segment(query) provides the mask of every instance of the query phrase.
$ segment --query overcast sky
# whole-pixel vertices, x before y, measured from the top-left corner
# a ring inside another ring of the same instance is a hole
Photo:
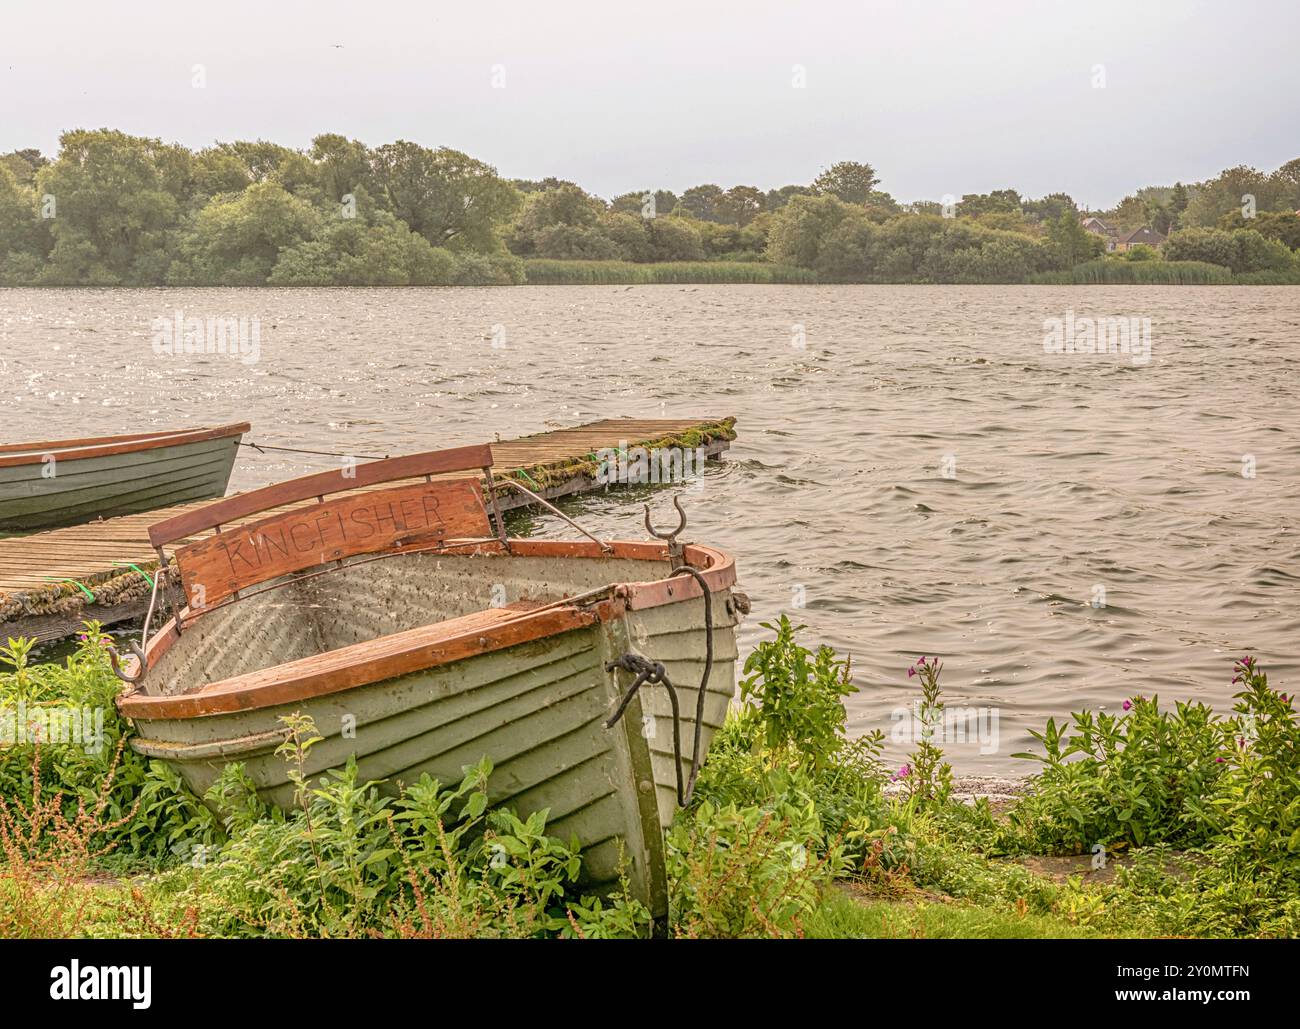
[[[33,145],[52,156],[63,129],[113,127],[198,148],[218,140],[263,138],[299,147],[326,130],[377,144],[400,138],[465,150],[513,178],[568,178],[605,197],[653,186],[805,183],[835,159],[862,160],[876,167],[884,187],[902,201],[1013,187],[1032,197],[1063,189],[1088,206],[1106,207],[1141,185],[1200,180],[1242,162],[1269,171],[1300,153],[1300,0],[984,0],[665,2],[356,2],[81,0],[0,1],[0,151]],[[196,64],[206,84],[194,88]]]

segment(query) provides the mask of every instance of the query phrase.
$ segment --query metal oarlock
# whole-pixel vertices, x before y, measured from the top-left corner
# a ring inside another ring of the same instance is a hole
[[[121,658],[116,648],[110,645],[106,648],[112,670],[116,676],[125,682],[133,685],[138,683],[144,678],[147,668],[145,652],[135,641],[129,641],[128,647],[132,654],[137,659],[138,667],[135,675],[129,675],[121,668]]]

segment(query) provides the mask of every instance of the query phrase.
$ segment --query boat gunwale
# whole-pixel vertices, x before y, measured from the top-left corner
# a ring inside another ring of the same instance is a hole
[[[8,444],[0,445],[0,468],[40,464],[52,453],[58,461],[66,462],[121,455],[239,436],[251,431],[251,423],[243,422],[218,426],[101,437]]]
[[[135,688],[115,699],[122,716],[147,720],[187,719],[262,709],[319,697],[429,669],[582,628],[619,619],[628,612],[693,600],[703,595],[695,577],[676,575],[653,580],[609,584],[609,597],[584,607],[559,602],[504,618],[490,625],[472,625],[449,636],[438,631],[453,619],[446,619],[234,676],[172,695],[148,695]],[[668,546],[655,542],[611,541],[612,553],[586,541],[510,540],[510,554],[480,540],[467,554],[489,557],[609,558],[668,561]],[[734,557],[718,548],[688,543],[685,558],[699,568],[712,594],[732,587],[736,581]],[[146,643],[146,667],[153,668],[180,637],[174,616]],[[140,663],[133,657],[128,663],[127,674],[135,674]],[[382,652],[365,657],[364,651],[378,648]],[[184,624],[188,607],[179,613]]]

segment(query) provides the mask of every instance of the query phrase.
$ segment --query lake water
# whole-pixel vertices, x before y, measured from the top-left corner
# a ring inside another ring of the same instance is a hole
[[[0,438],[14,441],[250,420],[255,441],[373,456],[472,443],[612,416],[737,416],[739,436],[725,463],[685,490],[691,537],[733,549],[754,609],[741,642],[747,652],[783,610],[809,626],[807,637],[850,655],[859,692],[849,700],[851,728],[892,730],[917,693],[905,670],[918,655],[942,655],[948,705],[976,709],[986,740],[947,743],[959,771],[1025,772],[1009,754],[1032,745],[1025,729],[1086,706],[1114,711],[1134,693],[1230,704],[1233,656],[1256,653],[1277,685],[1296,685],[1300,652],[1300,289],[1227,287],[856,287],[664,286],[377,290],[0,290]],[[184,316],[258,319],[260,360],[155,355],[152,321]],[[1046,353],[1047,327],[1096,317],[1149,319],[1150,354]],[[571,504],[596,532],[642,539],[640,508],[623,492]],[[258,486],[338,462],[241,450],[233,487]],[[537,530],[552,537],[571,531],[549,518]]]

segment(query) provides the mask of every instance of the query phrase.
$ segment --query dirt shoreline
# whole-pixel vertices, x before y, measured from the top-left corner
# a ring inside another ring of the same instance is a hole
[[[1026,778],[1013,778],[983,775],[953,776],[952,785],[952,798],[968,805],[973,805],[980,799],[987,799],[994,810],[1001,810],[1027,794],[1030,780]],[[905,793],[906,787],[903,782],[892,782],[883,789],[886,796],[897,796]]]

